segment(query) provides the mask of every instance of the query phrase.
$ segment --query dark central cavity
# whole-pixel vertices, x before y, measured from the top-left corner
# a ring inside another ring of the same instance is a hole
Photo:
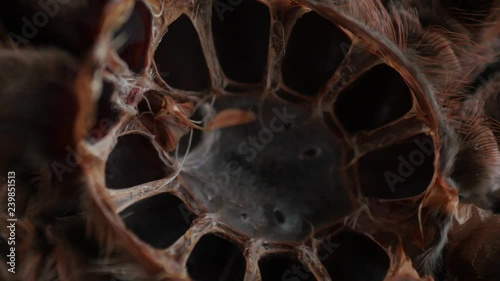
[[[273,241],[286,242],[299,241],[306,238],[315,230],[341,219],[352,210],[349,197],[341,178],[342,172],[340,168],[341,144],[321,119],[311,119],[311,114],[308,109],[274,100],[268,100],[260,105],[258,97],[248,96],[219,98],[213,109],[217,112],[231,108],[236,108],[246,111],[253,111],[259,118],[254,122],[215,130],[205,134],[200,144],[188,155],[180,176],[185,185],[197,199],[206,204],[208,211],[236,229],[252,237],[258,237]]]

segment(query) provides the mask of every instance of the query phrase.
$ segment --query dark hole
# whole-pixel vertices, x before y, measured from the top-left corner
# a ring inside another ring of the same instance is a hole
[[[266,64],[268,51],[270,22],[270,15],[267,7],[255,1],[249,1],[219,0],[214,2],[212,10],[212,29],[217,56],[226,76],[235,81],[253,83],[259,82],[262,80],[264,68]]]
[[[299,156],[300,159],[311,159],[315,158],[321,154],[321,149],[317,147],[312,147],[304,150]]]
[[[336,26],[332,23],[314,12],[310,12],[298,20],[289,38],[282,68],[284,82],[290,87],[300,93],[308,96],[315,95],[322,86],[327,82],[344,58],[350,47],[351,43],[350,39]]]
[[[426,190],[434,174],[434,146],[431,138],[424,135],[420,135],[414,138],[368,154],[362,157],[358,164],[358,170],[360,186],[362,192],[365,196],[386,199],[393,199],[413,197],[420,194]]]
[[[492,211],[494,212],[492,213],[499,214],[500,214],[500,198],[497,198],[493,205]]]
[[[118,138],[117,144],[109,156],[106,165],[106,186],[111,189],[120,189],[135,186],[144,183],[165,178],[172,172],[160,159],[156,150],[149,139],[141,135],[129,134]]]
[[[119,47],[118,52],[119,56],[128,64],[130,70],[136,73],[140,73],[145,66],[146,62],[146,55],[148,50],[151,37],[152,27],[152,16],[146,5],[141,1],[136,1],[133,11],[129,18],[121,28],[115,34],[115,38],[124,36],[126,38],[125,43]]]
[[[138,105],[138,109],[140,113],[146,112],[150,112],[154,114],[157,114],[162,108],[163,98],[164,96],[158,92],[153,90],[151,90],[144,93],[143,98],[139,103]]]
[[[233,281],[244,280],[244,278],[246,267],[246,262],[239,247],[225,239],[213,234],[209,234],[202,237],[191,254],[187,262],[187,270],[191,278],[196,281]]]
[[[412,108],[412,99],[411,94],[407,85],[397,71],[387,65],[383,64],[374,67],[359,78],[351,85],[340,94],[335,104],[335,112],[338,118],[346,130],[353,132],[375,129],[398,119],[405,115]]]
[[[170,25],[167,32],[163,37],[155,53],[154,58],[158,72],[165,82],[172,87],[184,90],[190,90],[194,91],[206,89],[210,84],[210,80],[209,73],[198,35],[190,19],[186,15],[182,15]]]
[[[327,238],[319,245],[318,252],[318,257],[325,267],[329,274],[332,280],[369,281],[380,281],[384,280],[390,265],[390,259],[382,248],[366,236],[346,231],[332,237]]]
[[[259,261],[259,265],[262,281],[292,280],[311,281],[315,281],[316,279],[307,267],[300,263],[296,258],[286,254],[279,254],[277,255],[273,255],[267,256],[263,258]]]
[[[112,129],[119,117],[120,111],[116,105],[114,99],[113,100],[114,87],[111,83],[104,81],[101,95],[98,102],[97,117],[94,126],[87,132],[86,136],[87,140],[93,143],[101,139]]]
[[[285,223],[285,217],[283,213],[279,210],[275,210],[274,212],[274,216],[275,220],[278,224],[282,224]]]
[[[125,209],[120,214],[127,228],[135,234],[139,239],[155,248],[164,249],[171,245],[181,237],[187,231],[191,224],[194,216],[179,198],[167,193],[163,193],[140,201]]]
[[[249,217],[248,216],[247,213],[242,213],[241,216],[242,219],[245,220]]]

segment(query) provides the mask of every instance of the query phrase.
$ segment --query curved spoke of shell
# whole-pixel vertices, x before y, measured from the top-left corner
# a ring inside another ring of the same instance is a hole
[[[271,31],[270,36],[270,44],[268,57],[268,61],[266,69],[266,88],[271,89],[277,88],[280,83],[282,79],[281,74],[281,61],[283,57],[284,53],[285,38],[284,29],[282,22],[277,18],[276,11],[272,15]]]
[[[260,281],[262,280],[257,264],[252,262],[248,262],[248,260],[247,259],[247,264],[246,273],[244,281]]]
[[[349,49],[344,59],[335,71],[333,75],[322,89],[320,93],[320,99],[319,104],[328,109],[335,101],[341,92],[364,73],[374,66],[378,64],[382,63],[382,59],[374,54],[369,52],[366,47],[361,46],[354,41],[352,46]]]
[[[106,160],[113,150],[113,149],[116,144],[117,140],[115,137],[124,125],[129,119],[129,117],[123,116],[110,131],[109,133],[96,143],[91,145],[90,143],[84,143],[85,149],[90,152],[96,157],[104,161]]]
[[[317,254],[317,253],[313,248],[306,246],[300,246],[298,249],[299,253],[298,254],[299,259],[303,264],[305,266],[309,266],[311,271],[315,276],[316,280],[320,280],[329,281],[331,280],[328,273],[322,264],[320,259]]]
[[[212,30],[212,8],[214,4],[214,0],[209,0],[205,1],[200,1],[197,6],[198,11],[203,11],[205,17],[193,17],[193,24],[199,33],[199,37],[202,49],[205,56],[206,61],[212,81],[212,86],[215,88],[224,88],[225,80],[225,76],[223,72],[219,62],[217,58],[214,40]]]
[[[165,251],[165,255],[175,257],[176,262],[183,267],[183,274],[187,275],[187,270],[185,266],[188,259],[200,238],[208,233],[213,232],[216,228],[213,218],[209,217],[204,217],[194,221],[192,225],[180,239],[171,246]]]
[[[284,11],[279,7],[270,7],[271,15],[271,19],[269,49],[268,59],[266,71],[266,88],[272,90],[277,88],[282,81],[282,72],[281,68],[282,60],[285,54],[286,42],[297,20],[305,11],[301,8],[294,8]]]
[[[258,241],[253,241],[247,246],[246,259],[247,268],[246,269],[246,273],[244,281],[260,281],[262,280],[258,264],[258,262],[264,250],[261,241],[257,240]]]
[[[130,188],[113,190],[108,188],[108,193],[115,205],[118,213],[120,212],[129,206],[137,202],[142,200],[156,195],[162,193],[171,191],[177,188],[179,185],[178,181],[169,178],[135,186]]]
[[[354,159],[350,159],[354,161],[371,152],[391,145],[397,142],[414,136],[421,133],[428,134],[432,131],[430,128],[423,123],[425,122],[415,116],[408,116],[391,126],[385,126],[369,133],[363,131],[352,136],[349,142],[351,142],[355,150]]]

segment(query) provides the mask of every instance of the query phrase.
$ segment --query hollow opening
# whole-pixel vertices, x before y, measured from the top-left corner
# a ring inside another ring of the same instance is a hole
[[[434,145],[432,139],[425,135],[418,135],[416,137],[370,153],[362,157],[358,163],[358,171],[360,188],[364,196],[385,199],[395,199],[412,197],[420,194],[426,190],[432,179],[434,172]]]
[[[288,254],[277,254],[273,255],[270,255],[263,258],[259,261],[259,265],[262,281],[290,280],[315,281],[316,279],[307,267],[300,262],[297,258],[292,256]]]
[[[215,234],[207,234],[201,238],[193,250],[187,262],[187,270],[191,278],[196,281],[221,281],[223,280],[240,281],[244,280],[246,266],[246,262],[243,256],[241,249],[233,243]]]
[[[204,90],[209,87],[210,83],[209,71],[206,62],[198,34],[191,21],[186,15],[182,15],[170,25],[167,32],[163,37],[155,52],[154,59],[158,73],[163,80],[171,87],[183,90],[194,91]]]
[[[309,147],[305,149],[299,154],[299,159],[313,159],[321,155],[321,148],[317,147]]]
[[[492,212],[496,214],[500,214],[500,198],[497,198],[497,199],[494,203],[493,205]]]
[[[119,30],[115,34],[115,39],[122,43],[117,50],[120,57],[129,67],[129,69],[135,73],[140,73],[146,65],[146,55],[148,51],[151,38],[152,26],[152,16],[147,6],[141,1],[137,1],[129,18]]]
[[[98,101],[97,108],[97,113],[96,120],[93,126],[86,134],[86,138],[89,142],[94,143],[98,141],[104,137],[113,127],[116,123],[120,115],[120,111],[116,104],[113,96],[114,92],[114,86],[112,83],[104,81],[102,86],[102,90],[101,95]]]
[[[335,113],[341,123],[346,130],[352,132],[356,132],[366,130],[372,130],[383,126],[404,116],[412,108],[412,97],[409,88],[404,80],[397,71],[387,65],[383,64],[374,67],[364,74],[340,94],[335,104]]]
[[[160,112],[162,108],[162,105],[164,100],[164,96],[160,93],[156,91],[152,90],[148,90],[150,91],[145,92],[142,99],[139,103],[138,106],[138,110],[140,113],[144,113],[149,112],[153,114],[156,114]]]
[[[226,76],[234,81],[252,83],[256,83],[262,81],[265,66],[266,66],[269,43],[270,18],[269,9],[264,5],[256,1],[230,0],[219,0],[214,3],[212,10],[212,30],[217,56],[221,66]]]
[[[283,79],[286,85],[298,92],[305,95],[311,96],[317,94],[318,91],[329,79],[345,57],[351,45],[350,39],[336,25],[314,12],[310,12],[301,17],[296,23],[288,41],[282,68]]]
[[[127,228],[137,236],[142,241],[155,248],[162,249],[167,248],[180,238],[189,228],[194,218],[194,216],[180,199],[173,195],[167,193],[163,193],[140,201],[123,210],[120,214]]]
[[[348,231],[344,231],[334,236],[326,239],[318,246],[318,257],[326,269],[332,280],[369,281],[380,281],[384,280],[390,265],[390,261],[388,256],[384,250],[377,244],[369,238],[363,235]]]
[[[106,182],[106,186],[111,189],[122,189],[157,180],[164,178],[173,172],[172,168],[167,167],[164,162],[160,159],[157,151],[147,137],[136,134],[130,134],[118,138],[117,144],[109,156],[106,165],[106,170],[105,174]]]
[[[280,224],[284,224],[286,219],[285,215],[279,210],[274,210],[274,218],[276,222],[276,223]]]

